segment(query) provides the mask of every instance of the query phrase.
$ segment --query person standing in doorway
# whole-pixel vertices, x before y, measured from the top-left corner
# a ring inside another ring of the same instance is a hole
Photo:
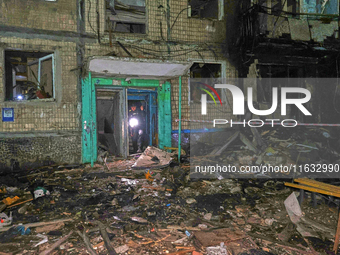
[[[146,117],[144,109],[143,111],[139,106],[138,109],[136,103],[132,103],[129,110],[129,132],[131,139],[132,137],[133,150],[134,152],[138,152],[138,153],[142,151],[143,139],[145,131],[145,125]]]

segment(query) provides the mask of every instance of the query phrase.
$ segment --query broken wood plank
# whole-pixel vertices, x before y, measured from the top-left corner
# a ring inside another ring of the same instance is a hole
[[[89,238],[86,233],[86,230],[84,229],[82,234],[78,229],[76,232],[83,240],[87,249],[91,255],[98,255],[96,251],[93,248],[90,242]]]
[[[188,239],[188,236],[186,236],[173,242],[173,244],[181,244],[186,240]]]
[[[182,250],[187,249],[195,249],[195,247],[189,246],[190,247],[184,246],[177,246],[174,248],[181,250],[179,249],[184,249]]]
[[[284,243],[277,240],[273,240],[269,237],[267,237],[263,235],[259,235],[255,233],[247,232],[247,235],[257,239],[260,239],[264,242],[271,243],[272,246],[276,246],[298,252],[298,254],[304,254],[309,255],[314,254],[310,251],[302,250],[301,247],[296,246],[289,244]]]
[[[30,199],[14,204],[7,207],[10,208],[15,206],[20,205],[27,202],[33,201],[33,197],[32,199]]]
[[[165,191],[170,191],[171,193],[172,189],[167,189],[163,187],[159,187],[147,186],[142,186],[142,188],[150,189],[163,191],[167,190]]]
[[[339,243],[340,233],[340,213],[339,213],[337,226],[337,230],[336,231],[334,243],[333,250],[335,253],[336,255],[337,253]]]
[[[184,255],[190,252],[190,253],[196,250],[197,249],[194,248],[190,249],[186,249],[182,251],[172,252],[174,253],[168,253],[168,255]]]
[[[95,223],[97,223],[99,227],[101,235],[104,241],[105,247],[107,248],[108,252],[108,254],[112,255],[116,255],[117,254],[109,239],[108,234],[106,231],[106,226],[102,223],[99,221],[95,221]]]
[[[255,145],[259,148],[260,148],[261,152],[265,149],[266,145],[262,138],[262,137],[258,131],[257,128],[253,127],[251,127],[251,131],[253,135],[255,143]]]
[[[249,149],[256,153],[257,155],[259,152],[259,150],[254,145],[244,134],[240,133],[240,138],[241,140],[248,148]]]
[[[163,241],[172,235],[170,234],[158,240],[153,240],[141,243],[138,244],[143,245],[153,243],[157,243]]]
[[[61,222],[73,221],[73,219],[69,219],[70,218],[66,219],[62,219],[53,221],[45,222],[40,222],[24,224],[22,225],[26,228],[30,227],[30,228],[42,226],[51,224],[55,224]],[[12,226],[10,227],[8,227],[0,228],[0,232],[3,232],[8,230],[12,227],[14,227]]]
[[[56,242],[48,249],[40,253],[39,255],[47,255],[51,253],[52,251],[58,247],[70,237],[73,233],[73,231],[70,231],[69,234],[64,237],[60,239]]]
[[[93,248],[97,248],[103,246],[104,246],[104,241],[101,242],[95,245],[93,245]]]
[[[70,169],[72,170],[67,170],[55,171],[54,174],[60,174],[65,173],[70,174],[75,173],[82,172],[85,170],[83,169]]]
[[[14,253],[10,253],[0,252],[0,255],[12,255]]]
[[[236,131],[233,135],[229,137],[224,145],[219,149],[215,152],[214,151],[210,154],[208,155],[214,155],[219,156],[233,141],[237,138],[240,133],[239,131]]]

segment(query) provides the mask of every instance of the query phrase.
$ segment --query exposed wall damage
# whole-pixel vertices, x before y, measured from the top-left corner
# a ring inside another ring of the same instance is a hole
[[[201,64],[219,64],[221,77],[236,76],[235,67],[224,58],[223,45],[226,39],[225,4],[223,0],[209,1],[209,5],[199,1],[180,0],[175,3],[165,0],[160,2],[140,0],[118,1],[119,0],[73,1],[60,0],[53,2],[43,1],[35,7],[35,1],[30,0],[22,4],[18,0],[2,2],[3,11],[0,20],[0,56],[7,61],[0,61],[1,73],[0,106],[9,117],[0,124],[0,132],[9,138],[18,139],[18,142],[33,139],[41,133],[47,136],[60,137],[69,135],[71,143],[78,143],[85,126],[81,119],[83,106],[82,87],[82,79],[86,71],[86,59],[95,56],[113,56],[133,62],[138,58],[147,63],[152,59],[184,62],[188,64],[195,62]],[[171,144],[171,132],[179,129],[176,120],[179,115],[179,82],[172,71],[166,72],[167,68],[159,70],[156,68],[142,69],[138,76],[133,77],[126,73],[114,81],[109,77],[112,86],[124,85],[127,90],[136,89],[136,81],[129,82],[133,78],[143,80],[153,77],[155,73],[162,73],[158,86],[170,92],[159,101],[156,93],[155,101],[166,102],[166,107],[158,105],[153,114],[161,114],[168,117],[166,125],[169,129],[167,141]],[[182,80],[183,118],[190,118],[188,104],[190,91],[188,81],[189,76],[184,75]],[[79,149],[80,144],[72,144],[72,148],[77,148],[71,157],[58,157],[58,161],[66,160],[69,164],[73,158],[77,161],[81,158],[83,151]],[[27,153],[19,157],[8,152],[3,162],[7,162],[9,157],[18,161],[22,164],[31,155]],[[109,66],[105,66],[95,76],[105,76],[110,70]],[[137,102],[146,102],[155,95],[151,92]],[[155,131],[152,143],[161,143],[160,138]],[[140,82],[148,92],[150,84]],[[189,129],[189,123],[183,123],[182,129]],[[56,156],[61,151],[61,147],[56,148]],[[160,119],[150,118],[153,124]],[[30,89],[32,95],[25,97]],[[37,161],[44,161],[43,155]],[[13,81],[13,77],[23,79]],[[121,100],[129,100],[127,93],[125,98]],[[51,59],[42,59],[52,55]],[[147,106],[151,109],[149,100]],[[161,129],[158,133],[165,133]],[[34,90],[40,91],[39,95]],[[138,70],[130,66],[134,71]],[[131,95],[137,97],[141,95]]]
[[[338,1],[279,1],[273,0],[271,1],[243,1],[240,16],[241,35],[239,35],[238,46],[241,51],[239,65],[243,77],[276,79],[286,77],[293,78],[335,78],[339,76],[339,46],[338,42],[339,36],[338,15]],[[314,118],[307,120],[312,121],[322,121],[323,123],[339,121],[337,110],[334,104],[339,99],[336,93],[338,84],[327,84],[320,89],[321,86],[312,86],[308,87],[314,93],[324,93],[325,97],[333,97],[332,103],[328,102],[325,108],[325,102],[315,101],[309,106],[315,110]],[[256,95],[259,106],[263,109],[267,109],[272,86],[257,80],[256,84],[246,84],[245,87],[251,86],[257,91]],[[300,122],[308,119],[300,117]],[[309,86],[301,83],[296,86]]]

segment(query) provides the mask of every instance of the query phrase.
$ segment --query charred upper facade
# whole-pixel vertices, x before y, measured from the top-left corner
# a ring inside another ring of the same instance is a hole
[[[339,74],[339,2],[335,0],[324,1],[314,0],[259,0],[255,1],[242,1],[238,6],[236,23],[240,32],[234,35],[234,40],[229,47],[238,54],[231,54],[239,70],[240,77],[257,78],[337,78]],[[310,118],[301,116],[297,116],[300,121],[334,123],[338,120],[338,111],[335,106],[338,101],[337,90],[338,84],[322,84],[313,87],[313,93],[319,97],[314,101],[311,106],[316,114]],[[271,89],[273,85],[257,83],[257,102],[265,108],[270,104]],[[294,85],[304,87],[303,83]]]

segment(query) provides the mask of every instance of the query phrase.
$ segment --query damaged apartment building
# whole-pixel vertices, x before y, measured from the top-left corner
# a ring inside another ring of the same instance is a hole
[[[254,87],[254,98],[260,109],[267,109],[271,106],[272,87],[290,86],[307,88],[313,94],[317,96],[308,103],[308,107],[313,111],[313,117],[303,116],[297,112],[291,111],[291,116],[305,123],[338,123],[339,119],[338,115],[339,111],[336,106],[339,102],[338,86],[339,68],[339,0],[256,0],[254,1],[242,1],[238,10],[240,18],[236,21],[241,32],[236,35],[233,45],[240,53],[235,56],[240,76],[250,78],[247,85],[243,83],[244,87]],[[281,86],[279,77],[291,80],[285,84]]]
[[[254,88],[255,99],[260,109],[270,108],[271,78],[338,78],[338,28],[339,6],[338,0],[269,0],[247,1],[221,0],[161,0],[157,1],[145,0],[44,0],[1,0],[0,33],[0,105],[2,116],[0,128],[0,169],[20,168],[26,169],[39,165],[57,163],[96,162],[99,148],[117,156],[126,157],[133,152],[128,130],[128,112],[132,103],[145,106],[146,144],[162,148],[178,146],[179,133],[199,132],[206,127],[190,121],[199,119],[208,121],[208,116],[202,116],[200,100],[202,92],[189,82],[189,78],[212,78],[216,79],[255,78],[253,83],[238,84],[244,90],[250,86]],[[310,105],[317,113],[310,119],[296,118],[302,121],[334,122],[334,100],[319,100]],[[232,116],[230,96],[225,90],[221,90],[221,109],[209,109],[209,119],[220,118],[228,119]],[[314,86],[313,92],[337,99],[337,83],[326,86]],[[307,84],[297,84],[303,88]],[[184,138],[183,145],[189,142]]]
[[[226,22],[228,14],[233,12],[224,0],[215,0],[207,1],[193,0],[169,1],[128,0],[124,1],[112,0],[42,0],[36,1],[2,0],[0,20],[0,66],[1,70],[0,89],[0,106],[2,115],[0,129],[0,169],[29,169],[38,165],[57,163],[93,162],[97,160],[98,148],[104,148],[114,155],[125,157],[131,153],[131,144],[128,133],[128,109],[132,102],[145,105],[147,144],[161,148],[174,146],[173,141],[180,124],[177,119],[190,119],[189,106],[195,103],[193,89],[189,87],[189,77],[209,78],[213,77],[224,78],[237,76],[236,67],[226,58],[225,45],[228,32]],[[181,122],[181,129],[190,130],[189,122]]]

